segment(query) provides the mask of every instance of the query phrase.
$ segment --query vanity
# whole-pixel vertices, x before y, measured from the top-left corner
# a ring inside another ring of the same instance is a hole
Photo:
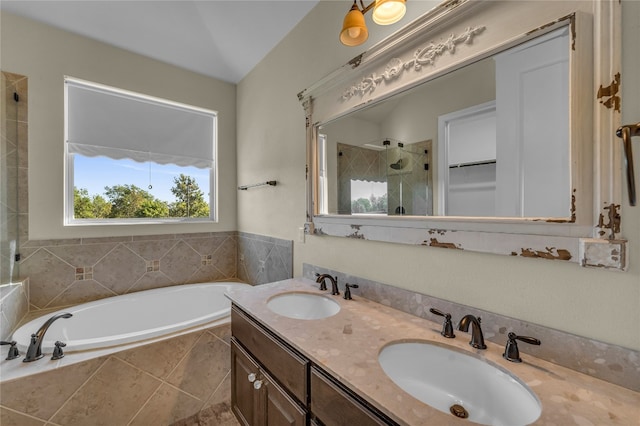
[[[488,342],[486,351],[469,347],[469,334],[457,330],[455,339],[446,339],[440,334],[441,324],[428,321],[354,295],[352,300],[344,300],[341,295],[331,296],[330,292],[319,290],[316,282],[301,278],[276,282],[248,289],[230,292],[229,297],[232,301],[232,408],[239,421],[246,425],[280,424],[303,425],[367,425],[388,424],[411,425],[448,425],[477,424],[468,419],[461,419],[432,407],[409,394],[389,377],[379,362],[380,352],[397,344],[417,342],[433,344],[474,359],[506,373],[532,391],[542,410],[534,424],[599,424],[622,425],[636,424],[640,416],[640,394],[528,355],[525,346],[521,348],[522,363],[512,363],[502,358],[503,346]],[[274,298],[290,294],[306,294],[327,298],[339,306],[338,312],[319,319],[294,318],[276,312],[268,305]],[[487,386],[485,393],[494,392]]]

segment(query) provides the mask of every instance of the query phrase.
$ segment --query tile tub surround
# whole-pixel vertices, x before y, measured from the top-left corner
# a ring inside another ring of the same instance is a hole
[[[261,235],[238,232],[238,278],[244,282],[254,285],[258,285],[281,280],[293,277],[293,241],[280,239]]]
[[[293,277],[293,241],[233,231],[205,233],[49,240],[43,241],[28,241],[21,246],[20,275],[31,279],[30,310],[38,310],[73,305],[116,295],[166,286],[201,282],[239,280],[254,285]]]
[[[237,232],[218,232],[213,233],[69,239],[41,241],[29,241],[21,246],[20,276],[30,277],[30,300],[31,310],[35,310],[74,305],[107,297],[138,291],[174,285],[201,282],[233,280],[237,277]]]
[[[441,324],[443,319],[429,312],[432,307],[444,312],[451,313],[454,326],[465,315],[470,313],[481,317],[485,340],[504,346],[509,332],[513,332],[518,335],[537,337],[543,344],[539,346],[519,344],[521,354],[530,355],[624,387],[636,391],[640,391],[640,352],[614,345],[589,339],[535,324],[500,315],[415,292],[312,265],[303,264],[303,277],[315,280],[315,273],[328,273],[333,276],[337,276],[341,292],[345,283],[358,284],[359,288],[351,290],[353,297],[364,297],[370,300],[419,317]],[[457,339],[466,339],[465,333],[456,331]]]
[[[187,334],[49,371],[2,383],[2,392],[0,396],[0,424],[5,425],[134,425],[238,425],[230,409],[230,349],[229,345],[230,327],[228,323],[220,326]],[[37,362],[49,362],[43,359]]]
[[[531,387],[542,403],[542,415],[534,424],[577,425],[591,424],[626,425],[637,424],[640,414],[640,393],[612,384],[526,354],[521,364],[508,362],[502,358],[503,346],[487,341],[488,350],[481,351],[470,348],[467,338],[446,339],[440,335],[441,324],[420,318],[361,297],[354,291],[353,300],[347,301],[337,295],[334,300],[342,306],[337,315],[319,320],[307,321],[288,318],[275,314],[267,308],[266,301],[274,295],[294,291],[320,293],[315,282],[304,278],[299,278],[272,283],[257,287],[248,292],[237,290],[230,292],[231,299],[244,310],[250,313],[276,334],[308,357],[316,364],[338,378],[373,405],[402,425],[462,425],[470,423],[434,409],[410,396],[394,384],[385,374],[376,359],[382,347],[391,342],[420,340],[435,341],[479,357],[510,371]]]
[[[18,326],[28,313],[28,279],[18,283],[0,285],[0,340],[6,341],[10,339],[12,331]],[[4,355],[3,350],[0,354],[0,360]]]

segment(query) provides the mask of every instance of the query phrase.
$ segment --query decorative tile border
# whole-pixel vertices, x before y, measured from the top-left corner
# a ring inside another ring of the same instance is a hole
[[[321,267],[304,263],[303,268],[303,277],[315,280],[315,273],[327,273],[337,277],[343,291],[344,283],[358,284],[359,288],[351,290],[354,299],[359,296],[425,319],[440,323],[443,319],[430,313],[428,309],[432,307],[451,314],[454,322],[469,313],[482,317],[484,335],[486,340],[502,345],[506,343],[508,333],[513,331],[517,334],[535,337],[542,341],[542,345],[538,346],[523,344],[519,345],[520,351],[608,382],[616,384],[635,391],[640,391],[640,352],[534,324],[415,292]]]

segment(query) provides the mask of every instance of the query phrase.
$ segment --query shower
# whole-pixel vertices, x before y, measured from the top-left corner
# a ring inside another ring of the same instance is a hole
[[[396,162],[391,164],[390,167],[395,170],[400,170],[404,168],[403,159],[401,158]]]

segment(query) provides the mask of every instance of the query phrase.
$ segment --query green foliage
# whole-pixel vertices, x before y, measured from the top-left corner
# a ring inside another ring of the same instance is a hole
[[[180,177],[174,178],[174,186],[170,189],[177,201],[171,204],[169,210],[171,217],[209,217],[209,206],[204,199],[203,193],[199,188],[196,182],[192,177],[180,173]]]
[[[150,193],[134,185],[117,185],[110,187],[105,187],[105,193],[111,204],[111,210],[108,218],[130,218],[153,217],[167,217],[159,215],[162,212],[168,212],[168,207],[166,203],[153,197]],[[148,217],[147,213],[152,214]]]
[[[360,198],[356,200],[352,200],[351,209],[351,213],[387,213],[387,194],[377,197],[371,195],[369,199],[364,198]]]
[[[74,188],[74,218],[101,218],[108,217],[111,209],[111,206],[102,196],[98,195],[91,197],[86,189],[82,189]]]
[[[125,184],[105,187],[105,195],[107,199],[100,195],[91,196],[85,188],[74,188],[74,218],[79,219],[120,218],[159,218],[182,217],[209,217],[209,206],[195,180],[191,177],[182,174],[174,180],[174,186],[171,190],[175,197],[175,202],[169,203],[158,199],[148,192],[134,185]]]

